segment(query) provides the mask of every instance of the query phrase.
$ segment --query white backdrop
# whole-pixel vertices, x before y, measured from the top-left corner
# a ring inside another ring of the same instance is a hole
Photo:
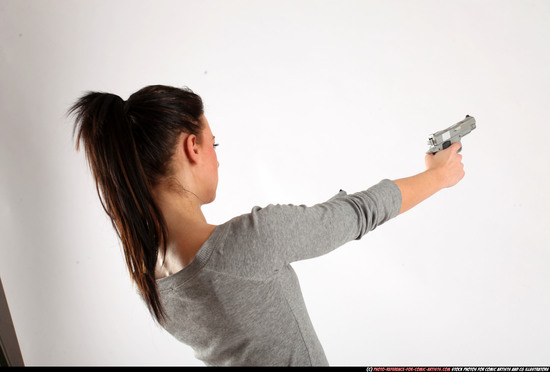
[[[385,178],[396,179],[423,171],[427,136],[472,114],[479,127],[462,141],[466,176],[458,186],[444,191],[364,237],[322,257],[295,264],[312,320],[331,365],[549,365],[550,320],[550,149],[550,1],[501,1],[380,0],[366,1],[260,0],[240,1],[0,0],[0,273],[26,365],[201,365],[190,348],[177,342],[154,324],[127,275],[119,242],[100,205],[83,153],[76,153],[67,109],[86,90],[114,92],[124,98],[149,83],[188,86],[204,98],[208,119],[219,143],[220,179],[217,201],[203,209],[209,222],[219,224],[256,206],[272,203],[314,204],[328,199],[340,189],[355,193]]]

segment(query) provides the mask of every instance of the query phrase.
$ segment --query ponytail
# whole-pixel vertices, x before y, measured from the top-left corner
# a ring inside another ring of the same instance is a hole
[[[165,253],[167,236],[166,223],[151,194],[152,186],[165,174],[168,161],[172,154],[177,135],[184,131],[197,134],[201,126],[199,118],[203,111],[202,100],[189,90],[151,85],[133,94],[126,103],[117,94],[90,92],[83,96],[70,108],[69,114],[76,114],[73,136],[77,133],[76,150],[83,142],[87,159],[96,183],[96,188],[102,205],[121,240],[130,276],[137,286],[150,312],[160,324],[167,318],[159,296],[155,278],[155,269],[159,248]],[[177,100],[183,95],[185,100]]]

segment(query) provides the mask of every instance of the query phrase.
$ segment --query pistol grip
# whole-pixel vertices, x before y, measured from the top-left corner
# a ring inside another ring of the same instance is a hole
[[[442,148],[443,150],[446,149],[452,145],[452,142],[449,140],[446,141],[442,144]],[[462,145],[459,150],[458,149],[457,153],[460,153],[462,149]],[[461,145],[461,142],[460,141],[456,141],[459,142]]]

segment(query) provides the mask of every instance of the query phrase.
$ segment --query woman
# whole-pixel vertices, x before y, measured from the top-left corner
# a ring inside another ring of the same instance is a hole
[[[193,347],[198,358],[208,365],[328,365],[327,360],[309,318],[291,262],[322,255],[351,240],[358,239],[384,222],[409,209],[441,189],[455,185],[464,175],[458,143],[434,155],[426,155],[426,171],[411,177],[393,181],[384,180],[365,191],[349,195],[342,191],[328,201],[314,206],[274,205],[253,208],[251,212],[217,226],[207,223],[200,207],[215,200],[218,179],[215,137],[204,114],[201,98],[190,90],[157,85],[145,87],[133,94],[125,101],[113,94],[92,92],[82,96],[68,112],[75,114],[76,148],[83,142],[102,204],[121,240],[129,272],[154,318],[177,339]]]

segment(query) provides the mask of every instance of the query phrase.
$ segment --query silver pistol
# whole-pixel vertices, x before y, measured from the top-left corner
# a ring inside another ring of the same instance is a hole
[[[456,142],[461,142],[461,138],[470,133],[474,129],[476,128],[476,122],[474,118],[468,115],[467,114],[465,119],[444,130],[439,131],[429,136],[428,140],[428,144],[430,147],[426,154],[434,154],[442,150],[447,148]],[[458,150],[461,151],[462,147]]]

